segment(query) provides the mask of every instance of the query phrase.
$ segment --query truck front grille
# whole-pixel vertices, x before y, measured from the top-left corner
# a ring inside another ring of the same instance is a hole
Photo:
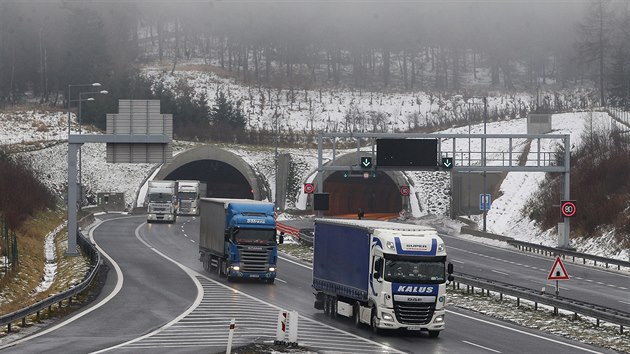
[[[192,206],[192,202],[188,201],[181,201],[180,204],[180,210],[183,212],[190,212]]]
[[[420,303],[400,302],[394,301],[394,309],[396,317],[399,323],[405,324],[420,325],[428,324],[432,319],[435,308],[435,303]]]
[[[238,246],[241,270],[241,271],[246,272],[267,272],[273,246]]]

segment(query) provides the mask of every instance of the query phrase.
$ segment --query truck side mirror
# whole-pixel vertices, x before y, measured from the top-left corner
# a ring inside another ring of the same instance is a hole
[[[379,280],[381,277],[380,271],[375,271],[373,274],[374,279]]]
[[[224,241],[226,241],[226,242],[230,240],[230,231],[228,230],[227,229],[224,233]]]
[[[452,274],[454,270],[454,268],[453,264],[449,262],[449,264],[447,266],[447,273],[449,274],[447,278],[448,281],[451,282],[455,279],[454,278]]]

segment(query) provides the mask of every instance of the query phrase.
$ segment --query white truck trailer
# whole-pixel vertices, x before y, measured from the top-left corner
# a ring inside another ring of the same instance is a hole
[[[410,331],[428,331],[430,337],[437,337],[445,326],[446,280],[452,281],[452,265],[449,263],[447,274],[445,245],[435,229],[425,226],[370,220],[315,219],[314,235],[313,287],[315,291],[315,308],[332,317],[339,315],[353,318],[355,325],[367,324],[376,332],[385,329],[404,329]]]

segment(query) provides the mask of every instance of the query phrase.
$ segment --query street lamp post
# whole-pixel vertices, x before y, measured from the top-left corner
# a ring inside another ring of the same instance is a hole
[[[484,136],[481,140],[481,163],[483,168],[482,175],[483,182],[481,202],[483,214],[483,232],[486,232],[487,228],[487,222],[486,193],[487,188],[486,175],[487,175],[486,170],[486,146],[487,122],[488,111],[487,106],[487,96],[469,96],[465,97],[461,97],[466,101],[469,99],[482,99],[484,104],[483,127],[483,134]],[[469,158],[471,153],[470,148],[470,139],[469,142]],[[470,121],[469,123],[469,135],[470,133]],[[469,197],[470,200],[470,194]]]
[[[92,97],[83,98],[84,95],[108,94],[108,90],[100,90],[102,91],[90,92],[79,92],[78,109],[78,114],[79,134],[83,133],[82,132],[82,101],[93,101],[96,99]],[[78,179],[78,183],[81,187],[81,191],[83,191],[82,178],[82,150],[79,146],[78,163],[78,173],[79,171]],[[79,204],[79,210],[81,210],[83,199],[82,201],[83,193],[80,193],[81,200]]]
[[[71,102],[75,102],[77,100],[72,100],[71,94],[72,92],[72,87],[100,87],[101,85],[100,83],[96,82],[89,84],[69,84],[68,87],[67,105],[68,115],[68,138],[71,132],[71,114],[70,110],[71,106]]]

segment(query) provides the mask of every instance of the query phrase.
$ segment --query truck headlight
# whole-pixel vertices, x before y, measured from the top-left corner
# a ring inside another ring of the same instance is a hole
[[[444,316],[442,315],[440,315],[436,317],[434,321],[434,323],[440,323],[444,322]]]
[[[236,265],[230,267],[235,271],[239,271],[240,270],[240,266]]]
[[[271,272],[275,272],[276,270],[276,268],[274,267],[269,267],[269,271]]]
[[[382,316],[383,320],[388,321],[393,321],[393,316],[389,314],[385,313],[383,313]]]

